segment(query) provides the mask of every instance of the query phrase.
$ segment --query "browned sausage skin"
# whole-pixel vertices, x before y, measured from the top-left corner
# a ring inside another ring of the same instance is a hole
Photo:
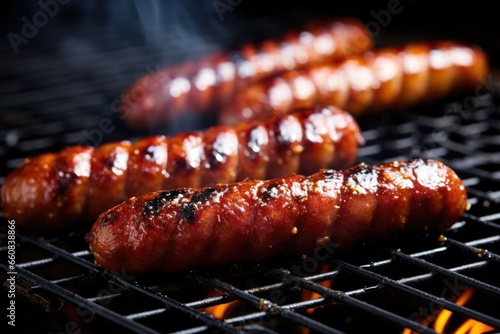
[[[373,45],[372,37],[360,21],[350,18],[339,18],[329,21],[310,24],[303,29],[288,33],[278,40],[268,40],[256,45],[247,44],[236,51],[207,56],[198,60],[164,68],[139,78],[126,89],[119,108],[124,121],[132,127],[146,129],[166,125],[190,111],[202,113],[220,104],[237,89],[271,74],[298,68],[308,64],[329,62],[334,59],[371,49]]]
[[[218,126],[202,131],[183,132],[170,137],[160,136],[146,137],[135,142],[125,141],[109,143],[96,148],[79,146],[69,147],[57,153],[50,153],[31,158],[7,176],[1,192],[5,218],[16,220],[17,226],[49,229],[71,224],[79,220],[95,221],[99,214],[130,197],[157,190],[184,187],[199,187],[250,179],[271,178],[297,172],[307,174],[321,168],[346,168],[356,160],[358,147],[363,142],[358,125],[349,114],[335,107],[297,110],[293,113],[260,121],[244,122],[234,127]]]
[[[430,102],[460,92],[471,91],[480,86],[488,73],[488,59],[482,49],[474,45],[467,45],[449,41],[437,41],[430,43],[414,43],[399,47],[386,48],[350,56],[336,61],[330,64],[313,65],[303,69],[290,71],[262,80],[238,91],[220,111],[219,120],[221,124],[233,124],[246,119],[261,119],[273,114],[283,114],[295,108],[319,105],[335,105],[350,112],[355,116],[368,112],[395,110],[411,107],[419,103]]]
[[[362,164],[343,170],[322,170],[307,177],[294,174],[270,180],[256,180],[196,189],[186,188],[155,192],[132,198],[100,215],[86,238],[97,263],[105,268],[135,272],[145,272],[153,270],[175,271],[241,261],[259,261],[281,254],[300,254],[312,252],[319,243],[329,241],[340,249],[351,247],[361,240],[389,238],[399,232],[443,231],[459,219],[467,206],[466,189],[454,171],[439,161],[417,159],[405,162],[392,162],[374,166]]]

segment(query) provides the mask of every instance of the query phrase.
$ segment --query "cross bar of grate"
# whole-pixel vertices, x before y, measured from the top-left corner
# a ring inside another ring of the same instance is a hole
[[[462,243],[453,239],[446,237],[445,242],[449,242],[451,245],[456,246],[463,249],[476,255],[479,253],[474,250],[477,250],[476,246],[500,241],[500,235],[496,235],[498,236],[493,236]],[[442,246],[415,253],[410,254],[411,257],[418,258],[434,254],[445,251],[448,249],[446,246]],[[360,265],[361,268],[376,267],[389,264],[393,262],[393,259],[386,259],[364,265]],[[481,251],[486,255],[487,254],[492,256],[492,259],[496,261],[499,256],[495,254],[485,250]]]
[[[315,320],[311,319],[296,312],[291,311],[289,308],[283,307],[266,299],[258,297],[246,291],[237,288],[229,284],[213,278],[208,278],[197,275],[195,277],[199,282],[216,288],[226,294],[237,297],[239,299],[251,304],[260,310],[264,310],[267,315],[278,315],[282,317],[293,321],[297,323],[308,327],[321,333],[341,334],[342,332],[327,326]]]
[[[52,263],[57,260],[56,259],[55,257],[48,257],[50,258],[45,258],[22,263],[18,264],[18,267],[27,268],[32,268]],[[85,251],[72,252],[71,254],[76,257],[80,257],[84,256],[91,255],[90,251],[84,250]],[[50,244],[50,240],[43,243],[46,244]]]
[[[444,239],[445,244],[459,249],[465,252],[476,256],[480,258],[484,258],[490,260],[500,263],[500,255],[491,252],[486,249],[474,247],[477,244],[482,244],[476,241],[470,242],[465,243],[449,238]],[[485,238],[486,241],[491,242],[500,240],[500,235]],[[485,243],[487,242],[482,242]]]
[[[187,303],[184,305],[195,308],[204,308],[231,302],[234,301],[239,300],[235,295],[225,295],[223,296],[212,297]],[[274,291],[278,289],[282,289],[288,287],[288,283],[283,282],[265,285],[254,288],[243,290],[246,292],[252,294],[258,292],[260,293],[268,291]],[[302,301],[299,303],[286,305],[286,308],[291,309],[307,308],[319,306],[325,303],[320,298],[315,300]],[[306,279],[313,281],[319,281],[332,278],[337,275],[338,271],[334,270],[326,273],[310,276]],[[165,309],[157,309],[155,310],[148,311],[138,314],[134,314],[127,317],[131,318],[141,318],[163,312]],[[226,322],[231,323],[235,318],[226,319]],[[197,275],[192,275],[194,280]],[[109,294],[105,297],[111,296]]]
[[[401,283],[397,281],[373,272],[366,269],[354,266],[346,262],[337,260],[333,260],[333,262],[339,265],[346,270],[356,274],[356,275],[365,277],[375,281],[382,286],[388,286],[398,291],[411,296],[417,298],[430,302],[432,302],[444,308],[446,308],[452,311],[465,316],[476,319],[486,324],[500,328],[500,320],[463,306],[460,306],[441,297],[437,297],[429,293]]]
[[[34,285],[43,286],[43,289],[77,305],[84,307],[95,314],[97,314],[125,328],[129,328],[138,333],[145,333],[155,334],[159,333],[137,322],[125,319],[121,315],[93,302],[89,301],[83,297],[68,290],[48,280],[25,269],[18,267],[16,269],[18,278]],[[3,270],[8,271],[8,267],[0,262],[0,266]]]
[[[479,217],[466,213],[464,213],[463,217],[467,219],[483,225],[497,229],[500,229],[500,225],[496,223],[483,219],[486,217]]]
[[[208,326],[222,330],[228,333],[237,333],[235,328],[204,313],[200,312],[166,296],[150,291],[149,289],[132,284],[118,275],[111,273],[96,266],[92,263],[81,258],[75,257],[70,253],[55,246],[34,240],[25,236],[19,237],[24,241],[35,245],[58,256],[105,278],[114,280],[122,286],[126,290],[136,292],[163,303],[165,307],[177,310],[196,319],[200,320],[207,324]],[[69,301],[78,304],[81,300],[85,300],[84,304],[85,306],[90,303],[82,297],[73,294],[69,292],[61,295]],[[112,313],[105,312],[103,315],[110,320],[115,322],[121,325],[122,316],[117,317]],[[57,285],[40,277],[41,280],[49,285],[56,292],[64,289]],[[18,269],[22,269],[21,274],[25,273],[29,273],[28,277],[33,283],[34,278],[39,277],[21,268]],[[75,295],[75,299],[71,298]]]
[[[269,268],[269,273],[283,280],[317,293],[328,299],[331,299],[370,315],[378,317],[404,327],[409,328],[415,331],[423,333],[436,333],[431,329],[413,321],[383,309],[360,300],[350,296],[342,291],[330,289],[293,274],[288,270],[280,268]]]
[[[395,257],[403,260],[416,266],[435,273],[445,276],[449,278],[456,279],[469,285],[489,293],[495,296],[500,297],[500,288],[494,286],[473,278],[464,275],[457,272],[434,264],[424,260],[420,258],[413,257],[400,251],[394,250],[390,250],[390,253]],[[487,261],[482,261],[477,265],[482,266],[487,265]]]

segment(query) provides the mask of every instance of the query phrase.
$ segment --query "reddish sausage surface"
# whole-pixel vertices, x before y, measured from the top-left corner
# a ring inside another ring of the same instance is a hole
[[[190,112],[203,113],[219,105],[238,89],[248,84],[271,74],[302,67],[307,64],[324,63],[348,55],[365,51],[372,48],[373,40],[361,21],[349,18],[339,18],[329,21],[310,24],[304,28],[285,34],[281,39],[265,41],[257,45],[248,44],[235,51],[207,56],[197,60],[167,67],[139,78],[129,86],[124,93],[120,107],[121,116],[131,127],[148,129],[166,125]]]
[[[460,92],[471,91],[480,86],[485,78],[489,67],[486,54],[477,46],[457,43],[450,41],[437,41],[430,43],[414,43],[399,47],[393,47],[369,51],[341,59],[328,64],[314,65],[298,70],[288,71],[262,80],[238,91],[223,107],[219,114],[219,122],[223,124],[233,124],[246,119],[261,119],[273,114],[284,114],[295,108],[319,105],[335,105],[348,111],[357,116],[363,113],[403,109],[422,103],[434,101]]]
[[[339,249],[352,246],[362,239],[384,239],[402,231],[417,232],[446,229],[460,218],[467,206],[466,190],[454,171],[438,161],[417,159],[405,162],[392,162],[374,166],[362,164],[343,170],[322,170],[307,177],[294,174],[270,180],[256,180],[196,189],[186,188],[155,192],[132,198],[100,215],[86,238],[97,263],[107,269],[125,270],[129,272],[145,272],[153,270],[175,271],[241,261],[259,261],[281,254],[296,254],[311,253],[318,244],[329,242]]]
[[[199,187],[250,179],[272,178],[296,172],[309,174],[320,168],[346,168],[356,160],[358,147],[362,142],[359,126],[350,115],[335,107],[298,110],[291,114],[270,118],[265,121],[248,121],[233,127],[225,126],[216,126],[203,131],[182,132],[172,136],[149,136],[134,142],[126,141],[108,143],[96,148],[80,146],[68,147],[57,153],[50,153],[30,158],[7,176],[1,191],[4,216],[9,219],[15,219],[17,226],[49,229],[71,224],[81,220],[94,221],[99,214],[130,197],[157,190],[181,187]]]

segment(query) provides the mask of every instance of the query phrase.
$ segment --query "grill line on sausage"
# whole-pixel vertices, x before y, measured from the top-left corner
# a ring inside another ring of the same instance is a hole
[[[261,261],[280,254],[300,255],[312,252],[318,244],[329,242],[338,249],[348,248],[365,239],[378,240],[388,238],[400,232],[443,231],[459,219],[468,205],[466,190],[456,173],[439,161],[416,159],[408,161],[392,162],[373,166],[362,164],[343,170],[322,170],[309,176],[293,174],[269,180],[252,180],[203,188],[185,188],[149,193],[129,200],[101,214],[86,237],[97,264],[111,270],[125,270],[129,272],[146,272],[154,270],[176,271],[242,261]]]
[[[244,88],[235,93],[219,112],[219,124],[233,124],[248,119],[260,119],[273,115],[284,114],[295,108],[320,105],[335,105],[351,113],[356,117],[365,113],[402,110],[416,105],[435,101],[452,95],[469,91],[473,92],[484,82],[489,68],[487,56],[480,47],[451,41],[436,41],[413,43],[397,47],[389,47],[352,55],[328,64],[311,65],[301,69],[288,71],[263,79]]]
[[[195,117],[219,106],[238,89],[272,74],[287,70],[296,69],[308,64],[329,62],[337,58],[371,49],[373,45],[373,38],[362,22],[352,18],[337,18],[309,24],[303,28],[289,32],[275,40],[268,39],[258,44],[247,44],[232,52],[223,52],[180,64],[164,67],[157,71],[138,78],[125,90],[119,108],[122,118],[130,127],[145,129],[158,128],[169,124],[173,121],[186,116],[190,113]]]
[[[127,141],[108,143],[98,147],[74,146],[68,147],[57,153],[49,153],[30,158],[6,177],[1,192],[4,215],[7,219],[15,219],[17,226],[46,229],[56,228],[80,221],[94,221],[99,214],[130,197],[157,190],[181,187],[199,187],[250,179],[272,178],[296,172],[309,174],[320,168],[346,168],[356,160],[358,147],[363,142],[358,125],[351,115],[335,107],[299,109],[291,114],[270,118],[265,121],[254,121],[244,122],[236,126],[215,126],[202,131],[189,131],[170,136],[148,136],[133,142]]]

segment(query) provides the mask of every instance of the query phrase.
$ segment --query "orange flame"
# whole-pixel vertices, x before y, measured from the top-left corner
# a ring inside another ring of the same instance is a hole
[[[222,320],[227,318],[231,316],[235,309],[241,301],[237,300],[229,302],[208,307],[201,310],[212,315],[217,319]],[[205,297],[209,298],[221,296],[214,290],[208,290]]]
[[[321,298],[322,296],[319,294],[315,292],[305,289],[304,288],[301,292],[301,300],[303,301]],[[326,288],[330,288],[332,283],[332,280],[326,280],[328,281],[317,282],[317,284],[321,285]],[[328,271],[328,266],[325,264],[323,264],[320,270],[321,273],[324,273]],[[306,310],[307,313],[312,314],[313,314],[315,308],[311,308]]]
[[[230,316],[232,312],[236,307],[240,301],[236,300],[228,303],[212,306],[204,309],[205,312],[211,314],[216,318],[220,320],[222,320]]]
[[[460,325],[461,326],[452,333],[457,334],[479,334],[495,329],[483,323],[473,319],[468,319]],[[449,323],[450,319],[452,316],[452,312],[446,309],[444,309],[439,313],[434,322],[434,330],[440,333],[444,333],[446,327]],[[474,292],[474,288],[467,288],[459,297],[456,302],[457,305],[462,306],[466,304],[470,299]],[[412,334],[416,332],[414,332],[407,328],[406,327],[402,334]]]
[[[222,320],[231,316],[237,308],[241,301],[237,300],[230,302],[209,307],[203,309],[203,311],[214,316],[216,318]],[[305,289],[301,290],[301,300],[303,301],[315,299],[322,297],[321,295],[315,292]],[[333,280],[329,280],[316,283],[328,288],[331,286]],[[320,270],[321,273],[324,273],[328,271],[328,266],[324,264],[323,265]],[[314,311],[314,307],[306,310],[307,313],[312,314]],[[207,294],[207,297],[213,297],[217,295],[212,292]]]

